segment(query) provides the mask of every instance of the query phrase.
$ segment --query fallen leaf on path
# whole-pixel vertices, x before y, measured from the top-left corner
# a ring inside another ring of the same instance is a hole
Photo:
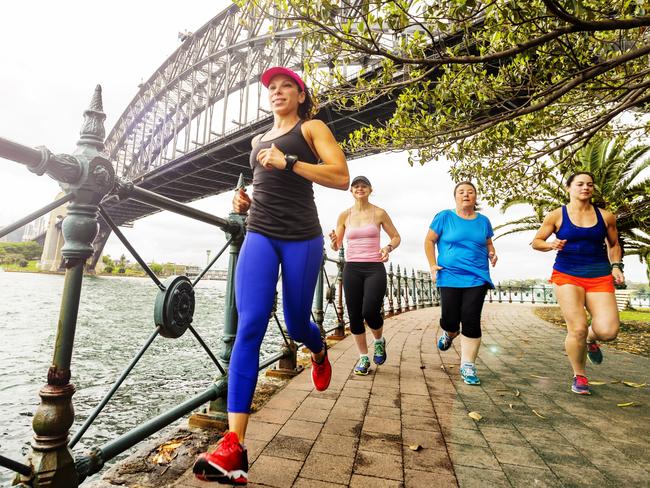
[[[546,376],[542,376],[534,374],[530,374],[531,377],[541,379],[550,379]]]
[[[510,409],[514,409],[514,408],[513,404],[508,404],[508,405]]]
[[[441,370],[446,372],[446,369],[444,365],[441,365],[440,368]]]
[[[599,386],[607,384],[605,383],[607,382],[599,381],[589,381],[589,385],[592,386]]]
[[[426,366],[422,365],[421,364],[420,369],[426,369]]]
[[[175,458],[177,454],[175,450],[183,444],[183,440],[173,440],[158,446],[156,454],[152,458],[152,462],[159,465],[164,464],[168,464],[171,460]]]
[[[539,418],[546,419],[546,417],[542,415],[535,410],[533,409],[532,411],[535,415],[539,417]]]
[[[476,421],[480,421],[483,417],[482,416],[479,412],[473,411],[468,413],[468,416]]]
[[[518,397],[520,396],[520,391],[517,389],[515,389],[515,396]]]
[[[422,449],[422,446],[418,444],[414,444],[416,445],[409,445],[409,449],[413,451],[418,451]]]
[[[635,402],[629,402],[625,403],[620,403],[616,405],[619,407],[627,407],[638,406],[639,404]]]
[[[638,383],[626,381],[621,382],[628,387],[637,388],[645,387],[648,384],[644,383],[640,384]]]

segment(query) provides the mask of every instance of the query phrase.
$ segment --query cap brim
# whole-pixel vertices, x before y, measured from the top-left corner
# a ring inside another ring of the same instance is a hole
[[[291,70],[287,68],[283,67],[273,67],[268,69],[261,75],[260,80],[262,84],[266,87],[268,87],[271,81],[275,76],[280,75],[284,75],[294,80],[303,91],[305,90],[305,84],[298,74]]]

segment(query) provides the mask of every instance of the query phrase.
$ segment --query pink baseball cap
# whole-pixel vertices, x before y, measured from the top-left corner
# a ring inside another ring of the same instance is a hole
[[[284,75],[289,77],[295,81],[301,89],[303,91],[305,91],[305,84],[299,75],[290,69],[283,67],[271,67],[262,74],[260,79],[262,83],[265,87],[268,87],[273,77],[280,75]]]

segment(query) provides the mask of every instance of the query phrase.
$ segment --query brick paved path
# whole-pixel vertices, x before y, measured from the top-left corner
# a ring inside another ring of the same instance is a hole
[[[329,350],[334,372],[330,389],[317,393],[312,387],[308,371],[298,376],[251,419],[246,442],[251,463],[249,487],[383,487],[620,486],[650,486],[650,387],[633,388],[614,381],[650,382],[650,360],[604,347],[605,361],[601,366],[588,367],[589,380],[603,381],[591,397],[580,397],[568,391],[571,374],[563,349],[564,332],[539,320],[528,305],[489,304],[485,306],[483,344],[477,364],[482,386],[467,386],[458,379],[458,344],[443,354],[434,347],[440,308],[417,310],[386,320],[388,361],[365,378],[351,373],[358,356],[352,338],[347,338]],[[178,481],[177,487],[204,487],[216,485],[195,481],[189,472]],[[616,404],[635,401],[641,406],[621,408]],[[484,417],[478,422],[467,416],[473,410]],[[416,452],[408,447],[417,444],[423,448]]]

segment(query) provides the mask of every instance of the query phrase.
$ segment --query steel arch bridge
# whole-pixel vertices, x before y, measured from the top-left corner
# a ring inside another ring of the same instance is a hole
[[[247,180],[252,177],[248,161],[251,138],[271,125],[272,117],[259,80],[260,74],[269,67],[279,65],[301,71],[306,46],[297,28],[285,25],[273,15],[265,16],[259,8],[253,6],[242,9],[233,4],[221,12],[194,33],[187,35],[182,44],[140,88],[138,93],[123,113],[106,139],[106,149],[119,177],[134,181],[136,185],[182,202],[187,202],[233,189],[241,172]],[[328,124],[338,140],[343,140],[350,133],[363,125],[380,123],[391,116],[395,104],[389,99],[380,99],[361,111],[343,112],[325,106],[318,116]],[[107,202],[107,209],[118,225],[129,223],[159,210],[132,200]],[[369,61],[360,57],[348,65],[348,75],[353,76]],[[394,39],[387,35],[381,42],[393,43]],[[323,59],[323,67],[327,69],[327,59]]]

